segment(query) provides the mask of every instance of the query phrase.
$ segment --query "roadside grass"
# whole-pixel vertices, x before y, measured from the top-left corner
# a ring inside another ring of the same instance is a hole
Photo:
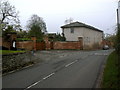
[[[17,53],[22,53],[26,51],[18,51],[6,50],[0,50],[0,54],[4,54],[2,55],[6,54],[10,54]]]
[[[107,60],[106,66],[103,74],[103,78],[101,86],[101,88],[111,88],[120,89],[119,80],[120,80],[118,66],[119,68],[118,60],[118,56],[116,52],[114,52],[116,51],[112,52],[109,56]]]

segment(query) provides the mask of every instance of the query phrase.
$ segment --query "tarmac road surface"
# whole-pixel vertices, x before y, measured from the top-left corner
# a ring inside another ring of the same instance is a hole
[[[3,85],[2,83],[3,88],[23,88],[26,90],[32,88],[93,88],[96,86],[97,82],[97,80],[101,72],[102,68],[102,67],[105,63],[107,59],[107,56],[114,50],[105,50],[91,51],[87,51],[67,50],[56,50],[52,51],[39,51],[35,53],[35,57],[39,57],[40,59],[44,60],[44,62],[36,64],[33,66],[16,72],[3,76],[2,79]]]

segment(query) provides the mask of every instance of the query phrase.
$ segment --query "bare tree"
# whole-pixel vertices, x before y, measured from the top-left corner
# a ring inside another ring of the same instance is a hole
[[[5,0],[1,0],[0,3],[0,25],[1,23],[3,26],[3,23],[5,27],[8,23],[10,25],[11,24],[15,26],[16,27],[18,27],[20,23],[20,21],[18,17],[18,11],[16,11],[16,8],[9,3],[9,2]]]
[[[69,24],[73,22],[73,18],[70,18],[65,20],[65,24]]]

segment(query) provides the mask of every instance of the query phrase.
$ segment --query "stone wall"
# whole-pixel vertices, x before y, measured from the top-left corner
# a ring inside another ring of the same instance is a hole
[[[4,55],[2,55],[2,65],[3,73],[18,69],[19,68],[21,68],[28,65],[32,63],[34,63],[41,60],[38,59],[40,58],[35,57],[35,55],[31,52],[27,52],[23,53],[19,53]]]

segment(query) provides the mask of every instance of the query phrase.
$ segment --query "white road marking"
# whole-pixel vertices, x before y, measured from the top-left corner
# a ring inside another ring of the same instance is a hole
[[[56,73],[51,73],[51,74],[43,78],[44,80],[50,77]]]
[[[94,55],[107,55],[109,54],[103,53],[94,53]]]
[[[105,54],[103,55],[107,55],[109,54]]]
[[[36,85],[46,79],[50,77],[56,73],[52,73],[42,79],[36,82],[29,86],[25,89],[23,90],[26,90]]]
[[[36,82],[29,86],[25,89],[23,90],[26,90],[36,85],[46,79],[54,75],[55,73],[54,72],[52,73],[40,80]],[[64,66],[67,67],[78,61],[79,60],[76,60],[72,62]]]
[[[33,84],[29,86],[25,89],[23,90],[26,90],[34,86],[43,81],[44,80],[39,80],[41,81],[36,82]]]
[[[34,64],[27,66],[22,68],[11,71],[7,73],[3,74],[3,76],[9,74],[13,73],[20,70],[28,68],[34,65]]]
[[[79,60],[76,60],[72,62],[64,66],[67,67],[78,61]]]

